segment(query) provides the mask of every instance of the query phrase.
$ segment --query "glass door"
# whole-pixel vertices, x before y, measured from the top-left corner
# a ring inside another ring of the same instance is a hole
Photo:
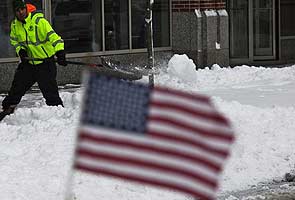
[[[275,27],[274,10],[275,3],[274,5],[274,0],[261,0],[257,1],[253,0],[253,23],[252,28],[253,26],[253,56],[254,60],[261,60],[275,58]]]
[[[276,51],[275,32],[276,28],[275,15],[275,0],[229,0],[229,6],[230,34],[230,54],[231,62],[236,62],[241,63],[252,62],[256,60],[268,60],[275,59]]]
[[[249,10],[248,6],[249,2],[248,0],[231,0],[230,3],[229,9],[230,21],[230,57],[233,59],[248,59],[249,57],[249,33],[248,35],[249,29]]]

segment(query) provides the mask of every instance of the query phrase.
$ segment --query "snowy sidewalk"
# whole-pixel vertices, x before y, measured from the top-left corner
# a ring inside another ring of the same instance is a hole
[[[295,198],[295,182],[289,183],[283,182],[281,183],[270,183],[260,184],[251,188],[246,190],[233,192],[229,192],[225,195],[220,196],[219,195],[218,200],[241,200],[239,199],[246,200],[294,200]]]

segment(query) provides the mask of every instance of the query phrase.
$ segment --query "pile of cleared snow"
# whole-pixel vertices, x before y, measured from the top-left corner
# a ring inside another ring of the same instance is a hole
[[[233,68],[229,67],[221,67],[216,64],[209,68],[195,70],[196,67],[192,60],[185,55],[179,55],[175,54],[170,60],[168,64],[167,74],[162,73],[160,78],[156,79],[157,83],[163,85],[171,85],[180,89],[194,91],[198,91],[211,90],[217,88],[219,89],[224,88],[228,88],[239,85],[251,86],[261,82],[267,83],[268,82],[272,83],[285,84],[287,81],[294,80],[295,74],[295,66],[280,68],[261,67],[247,66],[245,65],[241,66],[237,66]]]
[[[226,102],[218,98],[214,98],[216,104],[220,111],[224,113],[231,121],[236,133],[236,140],[233,146],[232,154],[225,168],[220,186],[221,186],[220,190],[224,192],[225,191],[239,190],[249,188],[249,186],[256,185],[260,182],[270,182],[275,179],[280,180],[284,177],[285,173],[289,172],[295,168],[295,152],[294,148],[295,144],[294,136],[295,126],[295,107],[283,107],[261,108],[255,107],[255,106],[243,105],[237,102]]]
[[[196,71],[196,67],[193,61],[186,56],[188,55],[175,55],[169,60],[168,65],[168,70],[167,68],[168,74],[172,77],[177,77],[183,81],[184,82],[193,82],[196,80],[197,76]]]
[[[231,102],[227,102],[217,97],[213,97],[214,102],[223,113],[230,119],[237,134],[237,139],[233,149],[232,156],[224,171],[221,187],[221,191],[242,189],[258,183],[262,181],[270,181],[276,178],[282,178],[285,173],[294,169],[295,163],[295,152],[294,148],[295,144],[293,133],[295,130],[295,110],[294,106],[284,107],[280,107],[276,106],[268,108],[260,108],[248,105],[243,105],[235,101]],[[295,66],[280,68],[272,68],[244,66],[238,66],[234,68],[223,68],[215,64],[211,69],[207,68],[194,71],[196,67],[186,55],[174,55],[169,62],[168,69],[168,74],[163,74],[157,79],[161,85],[171,86],[189,91],[201,91],[237,88],[242,88],[260,85],[283,85],[289,83],[294,83],[295,71]]]

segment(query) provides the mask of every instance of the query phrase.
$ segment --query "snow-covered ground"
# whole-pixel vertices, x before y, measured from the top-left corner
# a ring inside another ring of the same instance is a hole
[[[215,64],[212,68],[201,69],[195,72],[195,64],[184,55],[176,55],[168,62],[168,70],[163,64],[161,73],[155,77],[155,83],[191,92],[200,92],[211,96],[218,109],[230,119],[236,134],[236,140],[232,149],[232,154],[227,162],[220,180],[219,196],[227,192],[247,189],[261,182],[265,182],[283,178],[284,174],[295,169],[295,66],[283,68],[271,68],[244,66],[238,66],[234,68],[222,68]],[[61,95],[64,101],[65,107],[47,107],[39,93],[26,94],[15,114],[7,117],[0,124],[0,200],[55,200],[64,199],[66,186],[72,185],[71,189],[77,200],[94,200],[98,199],[117,200],[187,200],[192,198],[185,195],[109,178],[93,176],[84,173],[71,171],[71,167],[79,118],[81,99],[83,92],[83,88],[68,90],[61,90]],[[142,81],[148,81],[146,77]]]

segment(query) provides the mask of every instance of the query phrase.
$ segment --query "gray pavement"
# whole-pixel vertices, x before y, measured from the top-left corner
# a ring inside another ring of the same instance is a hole
[[[228,193],[218,197],[218,200],[295,200],[295,182],[286,182],[282,181],[284,182],[263,183],[260,184],[252,187],[252,188],[246,190],[240,191],[228,192]]]

